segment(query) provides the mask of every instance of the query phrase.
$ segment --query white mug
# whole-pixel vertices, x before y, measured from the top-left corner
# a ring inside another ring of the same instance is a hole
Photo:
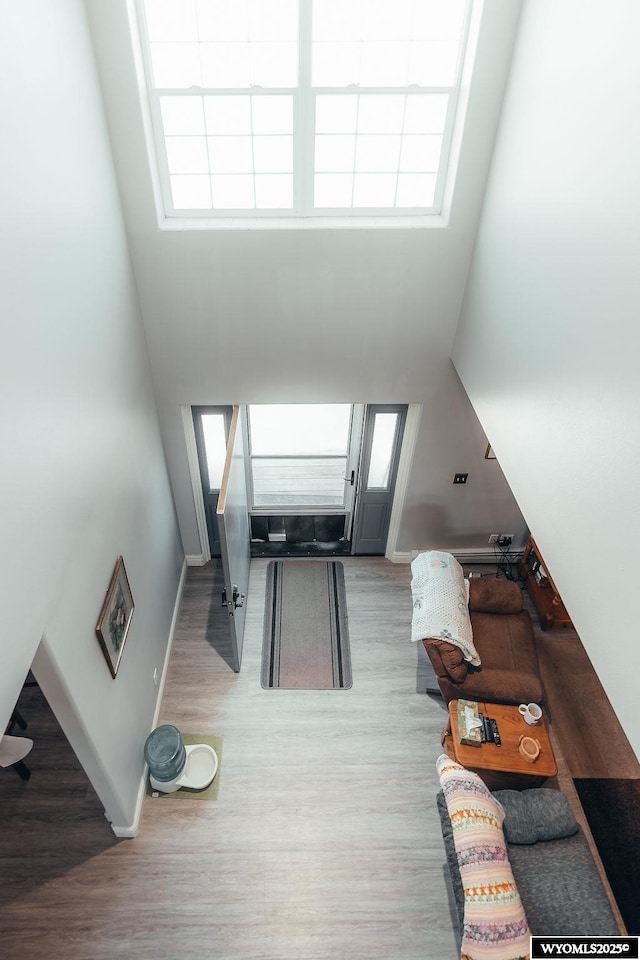
[[[518,708],[519,712],[527,723],[535,726],[542,717],[542,709],[537,703],[532,702],[527,704],[520,704]]]

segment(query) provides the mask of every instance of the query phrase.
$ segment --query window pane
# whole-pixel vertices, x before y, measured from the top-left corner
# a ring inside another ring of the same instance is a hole
[[[200,45],[200,55],[202,62],[202,85],[206,87],[229,88],[236,88],[249,87],[251,82],[251,73],[249,47],[248,42],[236,42],[232,43],[204,43]]]
[[[298,0],[248,0],[250,39],[258,41],[297,41],[298,23]],[[239,0],[226,0],[231,4],[237,4]]]
[[[415,40],[426,40],[431,39],[460,41],[464,23],[466,0],[421,0],[423,1],[414,5],[412,32]]]
[[[320,171],[334,172],[343,171],[353,172],[354,167],[355,145],[356,140],[355,136],[339,135],[322,135],[315,138],[315,170]]]
[[[405,105],[405,95],[376,95],[372,94],[359,96],[358,123],[357,129],[359,133],[401,133],[403,128],[403,121]]]
[[[361,44],[360,67],[358,82],[364,86],[406,86],[412,81],[409,76],[411,44],[407,43],[379,41]]]
[[[397,178],[395,174],[385,173],[360,173],[355,175],[354,182],[354,207],[393,207],[394,203]]]
[[[255,405],[249,406],[251,454],[264,456],[285,455],[347,455],[351,413],[351,404],[279,404]]]
[[[361,36],[361,4],[349,2],[342,0],[316,0],[313,4],[313,24],[312,33],[314,41],[350,41],[359,40]]]
[[[297,87],[298,59],[297,43],[283,43],[265,42],[265,43],[249,43],[250,77],[250,83],[264,87]]]
[[[353,188],[353,175],[344,173],[340,174],[319,173],[315,175],[314,190],[314,207],[319,208],[348,208],[352,206]]]
[[[201,175],[171,175],[170,180],[173,206],[177,209],[211,209],[211,197],[209,176]]]
[[[208,173],[208,163],[206,141],[205,137],[167,137],[166,142],[169,173],[174,174],[201,173]]]
[[[254,138],[253,144],[254,158],[254,165],[256,173],[283,172],[293,172],[293,138],[289,136],[260,136]]]
[[[437,42],[411,43],[408,82],[424,86],[452,86],[455,82],[459,51],[459,43]]]
[[[360,44],[347,42],[328,42],[326,43],[314,43],[312,57],[312,84],[317,87],[347,86],[359,82]]]
[[[209,134],[251,134],[251,112],[249,96],[227,96],[223,95],[215,97],[211,96],[204,98],[204,110],[206,122],[206,129]]]
[[[387,136],[365,135],[357,137],[356,152],[356,171],[370,172],[397,171],[399,160],[401,138],[397,136]]]
[[[389,485],[391,466],[398,414],[394,413],[377,413],[375,417],[370,463],[366,485],[366,489],[388,489]]]
[[[290,209],[293,205],[293,176],[289,174],[255,174],[256,207],[263,209]]]
[[[358,95],[317,95],[316,100],[316,133],[351,133],[355,132],[358,120]]]
[[[255,207],[253,175],[232,175],[215,175],[211,177],[213,200],[214,209],[250,209]]]
[[[247,41],[249,37],[249,17],[246,3],[235,0],[219,0],[213,4],[210,0],[196,0],[198,28],[201,41]]]
[[[274,96],[266,95],[251,97],[253,134],[289,134],[293,132],[293,98],[288,95]]]
[[[254,502],[255,507],[297,505],[342,507],[344,503],[346,457],[341,458],[303,459],[252,459],[252,467]]]
[[[201,86],[201,80],[199,50],[199,45],[195,43],[150,43],[150,50],[155,86],[162,88],[188,88],[192,86]]]
[[[247,136],[219,136],[208,138],[210,167],[212,173],[249,173],[253,172],[252,149],[252,138]]]
[[[204,134],[205,130],[202,98],[195,96],[191,97],[181,96],[160,97],[160,104],[165,135],[191,135]]]
[[[404,133],[440,133],[444,132],[449,99],[447,94],[435,95],[407,95],[404,119]]]
[[[439,164],[442,142],[442,136],[427,136],[411,135],[402,138],[402,144],[400,162],[400,170],[411,172],[437,172]]]
[[[223,414],[201,414],[201,420],[203,431],[210,490],[220,490],[222,478],[226,456],[226,444],[224,418]]]
[[[436,179],[436,174],[401,173],[398,178],[396,201],[396,207],[432,207],[435,199]]]
[[[195,6],[192,0],[149,0],[145,0],[145,10],[148,34],[151,41],[180,41],[197,40],[198,34]]]

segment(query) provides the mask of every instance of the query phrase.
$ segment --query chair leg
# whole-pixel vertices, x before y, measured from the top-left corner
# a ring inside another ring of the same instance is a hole
[[[26,730],[28,725],[18,710],[14,707],[9,724],[6,733],[10,735],[15,725],[19,726],[22,730]]]
[[[11,765],[13,769],[17,772],[21,779],[26,781],[30,779],[31,773],[30,769],[26,765],[23,761],[17,761]]]

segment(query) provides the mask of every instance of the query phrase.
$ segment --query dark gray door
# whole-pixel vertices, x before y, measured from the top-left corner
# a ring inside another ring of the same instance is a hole
[[[220,557],[221,550],[216,513],[226,455],[226,449],[233,408],[229,406],[193,406],[192,411],[203,498],[210,552],[210,557]]]
[[[240,407],[236,406],[233,411],[229,432],[226,458],[216,514],[225,587],[224,600],[229,616],[233,665],[234,671],[239,672],[241,664],[250,562],[250,534],[245,459],[247,449],[244,429],[245,419],[240,414]]]
[[[407,405],[376,405],[366,406],[360,476],[356,498],[355,521],[352,539],[354,554],[383,555],[385,552],[399,459],[407,410]]]

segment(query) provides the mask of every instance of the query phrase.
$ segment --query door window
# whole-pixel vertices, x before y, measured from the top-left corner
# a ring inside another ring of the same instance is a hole
[[[395,447],[396,432],[398,413],[375,413],[370,461],[366,483],[366,489],[379,489],[388,490],[390,481],[392,461]]]
[[[226,454],[226,432],[225,415],[221,413],[200,414],[205,452],[209,490],[220,490]]]

